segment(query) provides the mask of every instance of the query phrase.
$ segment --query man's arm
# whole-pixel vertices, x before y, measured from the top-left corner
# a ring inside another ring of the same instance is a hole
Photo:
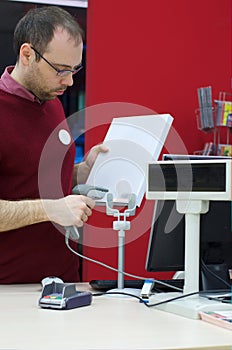
[[[47,221],[48,219],[45,211],[42,205],[41,200],[28,201],[12,201],[0,200],[0,231],[6,231],[29,225],[40,222]]]
[[[60,199],[50,200],[30,200],[14,201],[0,200],[0,232],[7,231],[41,222],[50,221],[54,222],[62,226],[69,226],[74,225],[79,227],[83,226],[83,223],[87,221],[89,216],[93,213],[91,209],[96,205],[94,200],[85,196],[77,195],[71,195]]]

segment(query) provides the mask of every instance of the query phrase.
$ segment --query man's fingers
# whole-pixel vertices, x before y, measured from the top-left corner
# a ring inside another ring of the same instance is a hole
[[[83,196],[83,201],[90,209],[94,209],[93,208],[95,205],[95,200],[93,200],[93,199],[89,197]]]

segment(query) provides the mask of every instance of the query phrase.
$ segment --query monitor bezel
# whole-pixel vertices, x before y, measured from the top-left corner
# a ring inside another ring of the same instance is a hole
[[[188,159],[182,160],[181,159],[173,160],[157,161],[148,163],[147,170],[147,178],[146,199],[151,200],[201,200],[231,200],[231,159],[205,159],[199,160],[193,159],[193,160],[189,157]],[[156,168],[159,169],[168,165],[175,167],[175,166],[186,166],[193,167],[197,168],[198,163],[201,167],[204,161],[205,166],[215,166],[216,170],[217,165],[225,164],[225,176],[224,180],[225,182],[224,190],[216,191],[207,191],[201,190],[191,191],[181,191],[177,190],[171,191],[163,191],[153,190],[151,185],[152,181],[151,177],[153,175],[151,170]]]

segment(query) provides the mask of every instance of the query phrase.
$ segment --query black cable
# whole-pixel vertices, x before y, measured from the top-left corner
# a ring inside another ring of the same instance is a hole
[[[196,295],[200,293],[198,292],[191,292],[193,293],[184,294],[168,299],[158,302],[157,302],[153,304],[148,304],[145,306],[149,307],[153,307],[168,303],[173,301],[181,299],[192,296],[192,295]]]
[[[146,301],[140,297],[135,295],[136,294],[132,294],[127,292],[118,292],[114,291],[116,292],[104,292],[92,293],[92,296],[97,297],[95,296],[110,295],[123,295],[133,297],[139,300],[140,302],[145,304],[146,306]]]
[[[197,294],[209,300],[213,300],[224,303],[231,303],[231,301],[215,297],[205,295],[203,294],[210,293],[215,293],[215,291],[209,290],[208,291],[200,292],[194,292],[186,294],[181,294],[183,295],[178,296],[168,299],[158,302],[151,304],[149,304],[148,300],[145,300],[138,296],[125,292],[106,292],[92,293],[92,296],[112,295],[116,294],[117,295],[123,295],[133,297],[137,299],[147,307],[150,308],[150,307],[154,307],[171,302],[177,300],[178,300],[195,295],[197,295]]]
[[[206,299],[220,302],[224,303],[228,303],[232,304],[232,292],[228,293],[228,290],[207,290],[209,291],[204,291],[200,292],[200,296],[206,298]],[[215,294],[215,296],[213,295],[206,295],[209,294]],[[225,293],[228,295],[224,295],[223,297],[223,293]],[[218,296],[217,296],[219,292],[219,294],[222,294]]]
[[[199,294],[199,292],[195,292],[187,294],[182,295],[172,298],[162,301],[153,304],[149,304],[147,300],[145,300],[140,297],[133,294],[132,294],[125,292],[118,292],[114,291],[116,292],[107,292],[93,293],[92,296],[112,295],[116,294],[121,295],[119,294],[124,295],[136,298],[137,299],[142,303],[149,308],[149,307],[153,307],[173,301],[194,295]]]
[[[212,276],[217,279],[221,282],[222,282],[231,289],[231,285],[225,280],[209,269],[208,267],[203,260],[204,259],[201,259],[201,263],[204,269]]]

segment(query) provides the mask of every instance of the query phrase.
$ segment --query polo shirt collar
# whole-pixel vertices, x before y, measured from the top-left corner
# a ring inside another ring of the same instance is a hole
[[[5,70],[1,77],[1,80],[5,91],[7,91],[7,92],[23,98],[31,101],[32,102],[36,102],[41,103],[41,102],[38,98],[25,88],[21,85],[15,80],[14,80],[10,74],[14,68],[14,66],[7,66]]]

